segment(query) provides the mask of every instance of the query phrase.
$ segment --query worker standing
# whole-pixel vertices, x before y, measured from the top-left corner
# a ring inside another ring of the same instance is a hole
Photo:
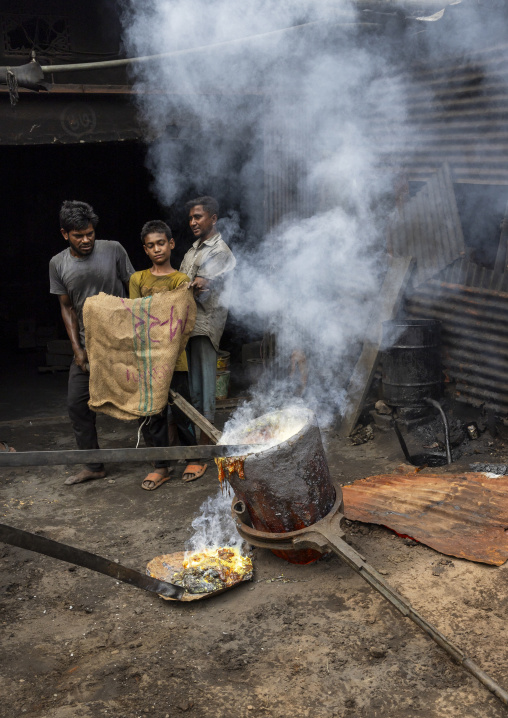
[[[189,367],[189,380],[191,397],[194,407],[210,421],[214,421],[217,352],[227,317],[232,275],[231,271],[236,265],[235,257],[216,229],[219,210],[218,202],[211,196],[202,196],[186,203],[190,228],[196,240],[183,259],[180,270],[190,278],[194,289],[197,308],[196,322],[187,345],[187,352]],[[203,475],[208,465],[191,461],[183,473],[183,481],[192,481]],[[201,431],[199,443],[203,445],[211,443],[210,437]]]
[[[89,409],[89,371],[83,320],[83,306],[86,299],[102,292],[115,296],[126,297],[126,286],[134,270],[124,248],[117,241],[95,240],[95,234],[98,218],[90,204],[78,201],[65,201],[62,205],[59,216],[62,236],[69,246],[51,259],[49,267],[50,283],[50,293],[58,295],[62,317],[75,356],[69,370],[68,395],[68,410],[77,443],[79,449],[98,449],[95,413]],[[102,463],[86,464],[82,471],[67,478],[64,484],[74,484],[105,477],[106,473]]]
[[[141,240],[146,254],[152,263],[152,267],[132,274],[129,283],[129,298],[134,299],[174,290],[182,284],[190,281],[188,276],[174,269],[171,264],[171,254],[175,244],[170,227],[161,220],[153,220],[146,223],[141,230]],[[176,444],[177,438],[185,445],[194,445],[196,441],[193,425],[185,414],[177,407],[173,405],[163,409],[161,413],[140,419],[145,442],[148,446],[163,447]],[[186,401],[190,401],[188,379],[188,364],[185,349],[176,361],[171,381],[170,388],[181,395]],[[154,471],[149,473],[141,484],[143,489],[154,490],[170,479],[171,469],[168,461],[159,460],[154,462]]]

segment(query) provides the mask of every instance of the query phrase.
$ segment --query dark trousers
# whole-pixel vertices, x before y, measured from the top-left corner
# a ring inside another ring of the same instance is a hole
[[[142,431],[146,446],[163,447],[169,446],[168,430],[168,407],[165,407],[161,413],[138,420],[142,427]],[[193,424],[185,414],[174,405],[170,405],[169,410],[171,414],[171,419],[176,425],[179,438],[182,445],[196,445],[196,437]],[[175,371],[170,386],[172,390],[182,395],[183,398],[190,402],[190,395],[188,381],[188,373],[183,371]],[[165,460],[153,461],[155,468],[163,468],[168,466],[170,462]]]
[[[88,406],[88,401],[90,397],[89,390],[89,374],[81,370],[73,361],[70,367],[68,385],[68,397],[67,401],[68,411],[74,432],[78,449],[99,449],[96,428],[96,416],[95,412],[91,411]],[[103,463],[85,464],[85,467],[91,471],[102,471],[104,467]]]

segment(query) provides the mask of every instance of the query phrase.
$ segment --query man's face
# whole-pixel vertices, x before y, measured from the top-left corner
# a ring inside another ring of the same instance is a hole
[[[164,233],[154,232],[145,236],[144,243],[144,250],[154,265],[159,265],[163,264],[170,259],[171,252],[175,245],[173,238],[168,239]]]
[[[189,224],[195,238],[204,241],[214,234],[217,218],[217,214],[210,215],[209,212],[204,209],[202,205],[196,205],[189,211]]]
[[[66,232],[62,229],[61,230],[64,239],[68,241],[71,254],[76,257],[85,257],[90,255],[93,251],[95,239],[95,232],[91,223],[86,229],[77,229]]]

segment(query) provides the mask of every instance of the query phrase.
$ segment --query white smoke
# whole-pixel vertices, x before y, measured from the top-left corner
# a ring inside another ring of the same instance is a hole
[[[287,368],[293,351],[305,353],[309,375],[304,400],[318,412],[322,424],[345,409],[347,383],[363,340],[367,337],[369,322],[385,268],[383,245],[385,224],[395,175],[384,159],[386,146],[405,117],[405,95],[400,73],[375,35],[343,24],[366,19],[352,5],[310,1],[239,0],[131,0],[125,22],[125,41],[129,56],[193,49],[235,40],[232,44],[136,66],[136,85],[146,91],[138,102],[151,140],[147,157],[159,199],[167,206],[179,199],[189,185],[198,186],[201,194],[214,194],[221,188],[239,193],[246,224],[239,235],[239,215],[229,214],[220,224],[238,260],[230,314],[259,333],[271,329],[276,336],[278,352]],[[282,405],[296,393],[291,380],[283,379],[263,401],[264,409]],[[372,119],[384,122],[384,133],[373,133]],[[262,39],[241,40],[261,33],[272,33]],[[277,207],[269,207],[273,195],[280,196]]]
[[[287,376],[292,352],[303,352],[307,358],[308,385],[300,401],[317,412],[321,427],[346,408],[346,386],[363,341],[369,336],[369,325],[385,269],[384,230],[392,208],[396,170],[385,161],[391,147],[409,151],[418,134],[414,115],[407,124],[405,58],[397,53],[404,45],[419,48],[427,58],[461,55],[464,61],[475,57],[474,50],[505,31],[506,21],[501,11],[480,2],[446,9],[442,21],[409,24],[405,37],[353,24],[368,22],[372,14],[355,9],[353,3],[317,0],[129,0],[124,19],[124,41],[129,57],[181,51],[176,57],[135,66],[135,85],[140,91],[138,105],[147,129],[147,162],[154,176],[154,190],[163,206],[189,199],[187,192],[241,197],[242,218],[232,211],[220,220],[220,229],[237,257],[236,286],[229,312],[257,332],[273,331],[283,367],[278,380],[260,384],[252,402],[241,409],[226,428],[232,431],[273,408],[293,405],[300,386],[298,377]],[[195,532],[188,548],[195,550],[239,542],[230,512],[230,495],[221,492],[206,501],[192,525]],[[430,87],[423,101],[436,102]],[[415,17],[441,9],[436,6],[427,12],[414,11]],[[228,42],[223,47],[201,48]],[[268,33],[264,38],[245,39]]]
[[[200,512],[192,521],[193,534],[186,547],[189,552],[201,552],[207,549],[214,549],[222,547],[231,547],[241,550],[243,542],[236,529],[231,513],[232,496],[227,485],[224,490],[220,489],[215,497],[209,496],[200,507]]]

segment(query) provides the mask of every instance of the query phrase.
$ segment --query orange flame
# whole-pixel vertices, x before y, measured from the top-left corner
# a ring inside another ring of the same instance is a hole
[[[201,552],[197,552],[187,555],[182,563],[183,568],[195,568],[204,570],[212,568],[218,572],[221,581],[227,587],[231,586],[240,581],[248,574],[252,572],[253,568],[251,558],[240,553],[239,549],[230,547],[223,547],[216,549],[208,549]]]

